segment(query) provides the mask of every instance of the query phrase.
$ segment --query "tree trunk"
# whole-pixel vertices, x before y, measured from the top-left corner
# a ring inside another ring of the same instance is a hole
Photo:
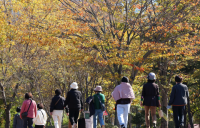
[[[159,84],[160,90],[162,97],[161,102],[163,113],[165,113],[168,118],[168,112],[166,106],[167,108],[168,102],[168,97],[167,95],[168,89],[163,86],[166,86],[167,84],[167,67],[168,69],[167,64],[167,58],[161,58],[158,63],[158,65],[160,72],[159,71],[160,76],[160,80]],[[168,120],[165,120],[163,117],[161,120],[161,127],[159,128],[168,128]]]
[[[6,119],[5,128],[10,128],[10,114],[11,104],[10,104],[8,105],[7,105],[5,110],[6,114]]]

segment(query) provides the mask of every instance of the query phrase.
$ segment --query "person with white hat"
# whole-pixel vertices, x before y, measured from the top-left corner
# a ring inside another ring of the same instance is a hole
[[[159,88],[157,84],[155,84],[156,77],[155,73],[151,72],[150,74],[149,72],[147,79],[148,77],[148,82],[145,84],[144,84],[141,97],[141,101],[140,105],[143,106],[144,106],[145,112],[145,116],[146,128],[150,128],[150,120],[149,115],[149,111],[150,109],[153,123],[153,128],[156,128],[156,107],[160,107],[161,106],[160,101],[159,92]]]
[[[93,95],[93,100],[95,108],[95,114],[93,116],[93,128],[97,128],[97,116],[98,116],[100,124],[102,128],[105,128],[105,126],[103,118],[103,112],[101,108],[101,103],[104,104],[105,102],[105,98],[104,94],[100,93],[102,92],[102,88],[101,86],[97,86],[94,90],[95,91],[95,95]]]
[[[81,92],[77,90],[78,88],[78,84],[75,82],[73,82],[70,86],[71,90],[67,93],[67,95],[64,106],[66,106],[66,112],[68,116],[69,114],[69,118],[70,122],[71,123],[73,128],[77,128],[77,122],[80,110],[81,111],[83,111],[83,105],[82,96]]]

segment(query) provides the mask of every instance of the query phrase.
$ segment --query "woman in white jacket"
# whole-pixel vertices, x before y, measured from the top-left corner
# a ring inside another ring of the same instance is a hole
[[[33,119],[34,125],[35,123],[35,128],[44,128],[44,127],[46,124],[47,119],[47,115],[44,109],[42,108],[44,108],[43,104],[38,104],[37,107],[38,109],[36,117]]]

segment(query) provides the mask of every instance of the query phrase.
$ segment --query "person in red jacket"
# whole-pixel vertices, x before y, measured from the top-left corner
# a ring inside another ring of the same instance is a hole
[[[32,93],[26,93],[25,96],[25,100],[22,105],[20,113],[20,118],[22,118],[22,113],[26,112],[28,113],[27,118],[25,118],[23,119],[24,123],[24,128],[27,128],[28,125],[28,128],[33,128],[33,118],[35,118],[37,114],[37,105],[35,101],[33,100],[32,99]],[[30,109],[29,107],[30,104]]]

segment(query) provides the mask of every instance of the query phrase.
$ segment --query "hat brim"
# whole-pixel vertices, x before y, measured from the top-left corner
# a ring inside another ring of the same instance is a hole
[[[94,91],[97,91],[102,92],[104,90],[98,90],[94,89]]]

